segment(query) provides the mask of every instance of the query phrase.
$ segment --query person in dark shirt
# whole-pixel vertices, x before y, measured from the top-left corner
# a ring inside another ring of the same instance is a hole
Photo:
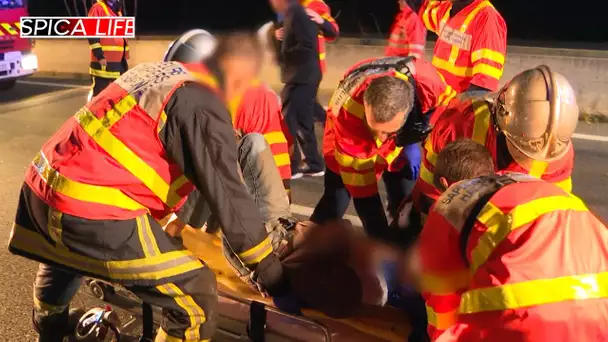
[[[314,109],[317,91],[322,76],[318,58],[318,25],[311,20],[304,7],[296,0],[269,0],[276,13],[284,17],[283,24],[282,40],[278,60],[281,70],[281,80],[285,85],[281,94],[285,119],[290,132],[294,138],[294,146],[291,155],[292,178],[299,178],[304,173],[314,176],[322,176],[324,172],[324,164],[318,150],[314,127]],[[300,144],[308,166],[306,170],[301,170],[301,156],[298,150],[298,144]]]

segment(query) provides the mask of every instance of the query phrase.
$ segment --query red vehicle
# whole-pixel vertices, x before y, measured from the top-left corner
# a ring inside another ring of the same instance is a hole
[[[38,68],[38,59],[32,51],[33,45],[33,40],[20,37],[20,18],[28,15],[26,0],[0,0],[0,90],[7,90],[11,88],[15,85],[17,79],[34,73]]]

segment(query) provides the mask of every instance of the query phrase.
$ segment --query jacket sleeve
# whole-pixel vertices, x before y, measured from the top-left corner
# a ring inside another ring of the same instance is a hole
[[[89,38],[88,41],[92,52],[96,59],[99,60],[104,59],[103,49],[100,43],[100,38]],[[95,3],[91,8],[88,13],[88,17],[105,17],[106,15],[104,11],[99,4]]]
[[[262,216],[253,199],[247,191],[240,175],[239,170],[235,135],[228,111],[218,98],[207,89],[200,85],[192,83],[188,83],[176,91],[165,108],[167,115],[167,122],[160,134],[169,158],[179,165],[188,179],[192,181],[209,205],[212,213],[217,217],[225,237],[242,262],[252,269],[262,269],[262,281],[265,286],[272,287],[282,280],[282,267],[273,253],[270,239],[267,235]]]
[[[403,11],[398,14],[393,25],[386,50],[386,56],[403,56],[401,57],[413,56],[418,58],[422,58],[424,54],[424,50],[426,39],[426,29],[421,21],[418,19],[416,14],[410,8],[406,7]]]
[[[426,308],[429,327],[429,334],[432,341],[440,336],[442,332],[455,324],[457,320],[461,295],[468,286],[469,276],[466,265],[462,259],[459,244],[459,232],[439,213],[431,211],[420,236],[419,247],[421,290],[426,302]]]
[[[490,9],[478,15],[476,26],[476,30],[473,36],[471,52],[471,63],[473,70],[473,76],[471,80],[471,84],[493,91],[498,90],[499,80],[503,73],[505,59],[506,49],[507,29],[504,20],[495,9]]]
[[[291,54],[300,53],[306,54],[316,49],[316,42],[317,36],[316,25],[308,16],[302,6],[296,6],[291,12],[286,19],[286,22],[291,20],[291,25],[284,26],[285,28],[285,36],[292,35],[295,37],[296,43],[292,47],[285,48],[283,52]],[[286,47],[284,43],[282,47]]]
[[[320,0],[316,0],[309,4],[308,8],[318,13],[325,21],[320,25],[320,28],[326,41],[330,42],[335,40],[339,34],[339,27],[337,23],[333,17],[332,17],[330,8],[324,1]]]
[[[416,81],[416,94],[418,101],[420,101],[422,112],[426,113],[440,106],[445,106],[457,95],[453,88],[447,85],[443,77],[431,63],[423,59],[416,59],[414,63],[415,63],[416,72],[414,77]]]

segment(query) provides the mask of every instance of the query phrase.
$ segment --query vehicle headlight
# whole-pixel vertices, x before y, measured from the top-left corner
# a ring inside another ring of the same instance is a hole
[[[22,69],[33,70],[38,69],[38,60],[36,55],[34,54],[28,54],[24,55],[21,61],[21,67]]]

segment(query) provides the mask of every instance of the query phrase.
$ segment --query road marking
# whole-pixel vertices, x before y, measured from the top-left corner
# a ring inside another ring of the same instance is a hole
[[[600,136],[585,134],[574,133],[573,136],[573,138],[578,139],[587,140],[604,142],[608,142],[608,136]]]
[[[292,214],[295,214],[303,216],[309,217],[312,215],[314,208],[312,208],[295,204],[291,204],[291,208]],[[346,214],[343,218],[349,220],[353,225],[357,226],[362,227],[362,223],[358,216],[350,215]]]
[[[31,81],[21,80],[17,82],[19,83],[29,85],[37,85],[48,86],[66,88],[85,88],[89,90],[90,86],[62,83],[49,82]]]

